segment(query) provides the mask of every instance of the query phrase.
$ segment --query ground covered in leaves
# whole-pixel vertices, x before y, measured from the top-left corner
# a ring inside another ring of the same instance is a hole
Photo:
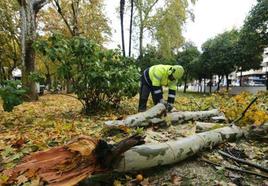
[[[156,129],[152,128],[144,129],[140,128],[134,129],[124,128],[104,128],[104,121],[118,119],[125,117],[130,114],[136,114],[138,100],[137,97],[128,100],[124,100],[119,108],[115,109],[108,109],[104,112],[100,112],[90,116],[85,116],[80,113],[82,106],[80,102],[70,96],[51,94],[41,96],[38,102],[25,103],[17,107],[11,112],[5,112],[0,107],[0,185],[8,179],[1,174],[2,171],[13,167],[27,154],[63,144],[79,134],[87,135],[105,139],[111,143],[117,142],[126,137],[137,132],[142,132],[147,133],[147,142],[160,142],[177,139],[195,134],[196,130],[194,121],[182,125]],[[137,185],[136,175],[141,174],[144,179],[138,184],[143,185],[268,185],[267,180],[254,176],[247,175],[232,171],[228,171],[219,166],[212,166],[202,161],[202,156],[214,162],[225,165],[242,166],[226,160],[218,153],[217,149],[230,149],[243,154],[243,158],[249,160],[256,162],[267,168],[268,162],[268,148],[267,141],[251,141],[241,140],[236,143],[230,143],[220,146],[213,150],[202,153],[197,156],[175,165],[169,166],[158,167],[151,170],[126,174],[118,174],[106,175],[104,180],[100,176],[89,180],[80,184],[101,185]],[[243,118],[238,124],[241,126],[250,125],[261,125],[268,120],[268,96],[267,91],[254,96],[247,93],[241,93],[240,95],[230,96],[224,93],[210,95],[194,94],[179,94],[176,99],[175,110],[206,110],[214,108],[219,108],[225,115],[229,123],[236,119],[243,111],[250,102],[256,96],[258,97],[257,101],[252,105]],[[34,183],[21,178],[20,182],[24,185],[38,185],[37,181]],[[249,167],[245,167],[248,169],[258,171]],[[152,105],[151,100],[149,105]]]

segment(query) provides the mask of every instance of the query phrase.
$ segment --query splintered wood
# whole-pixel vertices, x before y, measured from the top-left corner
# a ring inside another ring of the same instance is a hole
[[[96,155],[93,152],[96,147],[98,143],[98,140],[89,137],[83,136],[75,139],[66,145],[50,149],[46,151],[38,152],[25,157],[20,164],[18,164],[15,168],[8,170],[4,172],[9,178],[8,183],[16,183],[21,175],[25,176],[29,180],[37,177],[45,183],[55,186],[75,185],[75,184],[94,173],[104,171],[97,163]]]

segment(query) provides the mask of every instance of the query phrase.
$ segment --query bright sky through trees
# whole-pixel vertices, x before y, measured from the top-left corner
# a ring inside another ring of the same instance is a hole
[[[252,7],[256,4],[256,0],[198,0],[196,4],[193,8],[195,16],[195,22],[191,22],[189,19],[185,27],[184,35],[188,41],[192,41],[200,48],[201,46],[206,40],[234,27],[238,28],[242,26],[245,18]],[[120,37],[120,24],[119,15],[116,14],[116,8],[119,7],[119,0],[105,0],[106,9],[107,15],[111,22],[112,31],[113,35],[111,41],[107,45],[110,49],[118,46],[121,42]],[[128,11],[125,17],[126,24],[125,25],[128,31],[128,21],[129,13]],[[128,33],[127,31],[125,37],[128,38]],[[125,44],[128,45],[128,43]]]

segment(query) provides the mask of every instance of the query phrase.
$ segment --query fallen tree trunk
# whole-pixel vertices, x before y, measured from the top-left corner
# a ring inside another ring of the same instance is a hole
[[[125,171],[129,171],[145,169],[157,166],[171,164],[181,161],[189,157],[206,148],[211,148],[216,145],[224,142],[237,139],[243,136],[244,132],[241,128],[233,125],[233,126],[221,128],[201,133],[176,141],[172,141],[164,143],[154,144],[146,144],[134,147],[124,153],[124,157],[120,162],[114,169],[120,172]]]
[[[67,186],[76,184],[80,181],[91,176],[93,174],[107,173],[113,170],[120,172],[147,169],[152,167],[176,163],[185,159],[193,155],[206,148],[211,148],[218,144],[241,138],[247,131],[236,126],[230,126],[217,129],[201,133],[176,141],[172,141],[164,143],[139,145],[145,142],[143,137],[135,135],[117,144],[112,146],[101,140],[94,139],[89,137],[80,137],[72,141],[65,145],[51,149],[47,151],[39,152],[35,153],[24,158],[22,162],[13,169],[4,172],[9,178],[7,184],[17,184],[22,175],[28,180],[37,177],[41,178],[41,181],[49,184],[50,185]]]
[[[187,121],[193,120],[194,121],[202,119],[206,119],[211,117],[214,116],[219,116],[221,113],[216,109],[212,109],[214,110],[204,111],[195,111],[177,112],[169,113],[167,117],[171,118],[171,123],[174,124],[179,124],[183,123]]]
[[[166,116],[166,110],[164,105],[160,103],[145,112],[141,112],[137,114],[128,116],[126,119],[122,120],[117,120],[107,121],[104,123],[108,126],[116,126],[123,125],[129,127],[147,126],[152,125],[157,125],[170,123],[176,125],[176,124],[180,124],[190,120],[196,120],[205,119],[209,118],[213,116],[219,116],[221,113],[216,109],[211,110],[207,111],[197,111],[189,112],[191,111],[180,112],[176,112],[168,113]]]
[[[140,113],[128,116],[126,119],[122,120],[118,120],[106,121],[105,124],[109,126],[111,126],[124,125],[128,127],[147,126],[151,124],[156,124],[164,121],[165,120],[161,119],[165,114],[166,113],[166,109],[164,105],[164,104],[159,103],[150,109],[145,112],[140,112]]]
[[[213,123],[203,122],[196,121],[195,123],[196,127],[196,132],[198,133],[207,131],[215,129],[220,128],[227,126],[226,124],[217,123]]]
[[[132,147],[144,143],[144,138],[138,135],[134,135],[122,141],[115,145],[109,145],[104,141],[84,136],[76,138],[67,144],[44,151],[34,153],[25,157],[15,168],[4,171],[4,175],[8,176],[7,184],[15,184],[19,185],[29,180],[39,178],[41,182],[37,185],[47,184],[55,186],[69,186],[77,184],[80,181],[96,173],[107,172],[111,170],[111,165],[113,165],[120,155]]]

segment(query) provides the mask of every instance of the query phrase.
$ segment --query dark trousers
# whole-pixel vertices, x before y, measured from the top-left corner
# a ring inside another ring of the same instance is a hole
[[[144,77],[144,75],[142,75],[140,82],[140,91],[139,102],[138,111],[141,112],[146,111],[148,98],[150,94],[151,93],[154,104],[156,105],[159,101],[155,96],[153,93],[153,90],[152,86],[149,85],[146,81]]]

